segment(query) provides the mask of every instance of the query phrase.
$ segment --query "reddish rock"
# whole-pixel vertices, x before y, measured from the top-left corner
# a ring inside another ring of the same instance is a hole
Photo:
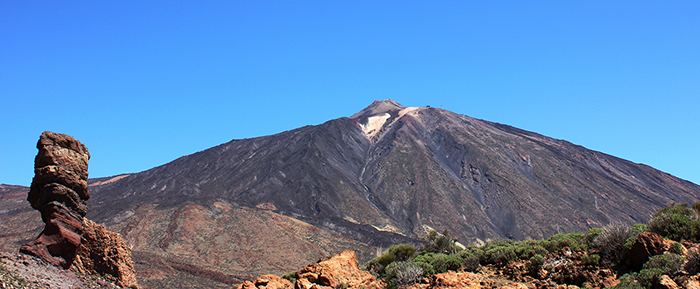
[[[27,199],[32,207],[40,211],[45,227],[37,239],[21,247],[21,252],[39,257],[54,265],[66,269],[70,267],[76,255],[76,251],[80,245],[83,217],[87,212],[86,202],[89,197],[87,182],[87,166],[90,156],[85,146],[70,136],[45,131],[41,136],[37,144],[39,152],[35,160],[35,175]]]
[[[377,288],[384,288],[385,286],[382,281],[378,281],[371,273],[359,269],[359,264],[353,251],[344,251],[330,258],[308,266],[304,268],[297,273],[299,280],[296,282],[300,285],[305,282],[300,280],[306,280],[311,283],[323,286],[327,286],[333,288],[337,288],[343,284],[350,288],[356,288],[363,287],[368,289]]]
[[[677,284],[667,275],[662,275],[659,284],[659,288],[666,289],[677,289],[679,288]]]
[[[71,269],[79,273],[94,275],[101,275],[105,278],[121,286],[125,287],[137,284],[134,264],[131,258],[131,251],[120,234],[106,230],[104,226],[85,219],[81,241],[81,245]]]
[[[76,251],[80,245],[80,241],[82,232],[82,224],[81,217],[74,214],[61,203],[53,202],[46,206],[42,213],[45,223],[45,227],[41,234],[33,241],[20,247],[20,252],[38,257],[53,265],[68,269],[75,258]]]
[[[632,245],[627,255],[629,261],[631,266],[638,269],[643,267],[641,266],[648,261],[651,256],[661,254],[667,250],[668,250],[668,243],[666,243],[661,235],[654,233],[640,233],[636,240]]]
[[[449,272],[435,275],[434,281],[431,287],[434,288],[478,288],[480,285],[480,279],[477,274],[466,272]]]
[[[378,281],[371,273],[359,269],[359,264],[353,251],[344,251],[339,254],[306,267],[296,273],[297,279],[294,284],[285,279],[272,275],[264,275],[254,281],[247,281],[237,287],[237,289],[252,289],[263,288],[267,289],[282,288],[289,289],[293,288],[298,289],[328,289],[344,287],[351,288],[382,289],[387,286],[382,281]]]
[[[279,288],[290,288],[293,286],[292,284],[289,280],[281,278],[275,275],[264,275],[255,281],[255,286],[259,287],[264,286],[268,289]]]
[[[618,279],[612,276],[607,276],[609,277],[605,277],[602,282],[602,287],[604,288],[617,286],[620,282]]]
[[[106,230],[105,227],[83,218],[87,212],[86,202],[90,198],[87,182],[89,153],[84,145],[70,136],[51,132],[43,132],[37,144],[39,151],[35,160],[35,174],[27,199],[32,207],[40,211],[45,227],[37,239],[21,247],[20,252],[36,256],[54,265],[66,269],[71,268],[75,271],[85,274],[99,275],[121,286],[137,285],[130,249],[120,235]]]

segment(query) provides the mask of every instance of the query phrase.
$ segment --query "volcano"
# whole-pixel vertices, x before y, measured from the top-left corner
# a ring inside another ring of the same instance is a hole
[[[478,243],[497,238],[522,239],[542,239],[557,233],[582,231],[616,222],[630,224],[647,222],[656,210],[672,202],[692,202],[700,200],[700,186],[649,167],[532,132],[431,107],[405,107],[392,100],[375,102],[353,115],[268,136],[235,140],[180,158],[161,166],[138,173],[92,180],[89,218],[121,233],[132,245],[140,285],[186,288],[192,278],[209,286],[217,287],[269,273],[283,273],[345,249],[356,250],[360,258],[366,260],[379,248],[402,242],[418,242],[430,230],[447,230],[463,244]]]

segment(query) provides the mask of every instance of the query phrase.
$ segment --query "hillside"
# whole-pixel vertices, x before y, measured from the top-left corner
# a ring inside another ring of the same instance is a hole
[[[142,172],[91,181],[88,217],[122,234],[132,246],[140,284],[156,287],[186,288],[190,282],[223,288],[246,279],[269,273],[284,273],[343,250],[356,250],[361,262],[369,260],[378,248],[400,243],[417,243],[430,229],[449,230],[465,245],[497,238],[520,240],[546,238],[557,233],[578,232],[616,222],[627,224],[647,222],[656,210],[674,201],[690,203],[700,200],[700,186],[646,166],[535,133],[430,107],[405,107],[391,100],[376,102],[354,115],[263,137],[235,140],[180,158],[161,166]],[[0,217],[10,225],[1,235],[3,249],[10,250],[38,233],[40,221],[20,194],[8,189],[1,194]]]

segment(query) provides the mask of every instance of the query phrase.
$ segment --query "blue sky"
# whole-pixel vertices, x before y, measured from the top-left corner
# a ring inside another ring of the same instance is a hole
[[[0,1],[0,183],[30,185],[37,140],[43,130],[66,133],[85,143],[92,156],[89,167],[91,178],[145,170],[234,139],[262,136],[351,115],[375,101],[390,98],[406,106],[432,106],[529,130],[654,167],[700,184],[700,9],[699,1],[444,1]]]

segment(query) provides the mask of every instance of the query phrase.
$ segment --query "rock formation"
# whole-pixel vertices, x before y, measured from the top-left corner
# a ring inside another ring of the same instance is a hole
[[[70,136],[46,131],[42,134],[37,145],[39,152],[35,160],[35,175],[27,199],[33,208],[40,211],[45,227],[37,239],[21,247],[21,252],[36,256],[56,266],[68,269],[74,260],[81,241],[83,217],[87,211],[86,202],[89,198],[87,179],[88,173],[87,169],[90,156],[86,147],[81,143]]]
[[[646,232],[638,235],[627,254],[627,258],[632,267],[638,270],[642,268],[643,264],[647,262],[651,256],[662,254],[667,251],[668,251],[673,241],[665,240],[661,235],[654,233]]]
[[[85,274],[98,274],[121,286],[136,285],[135,271],[131,257],[131,251],[120,234],[108,231],[104,227],[84,218],[87,212],[87,201],[90,197],[87,182],[89,153],[84,145],[70,136],[46,131],[41,136],[37,145],[39,152],[35,160],[35,175],[27,199],[33,208],[39,210],[46,226],[36,240],[20,247],[20,252],[35,256],[63,269],[70,269]]]
[[[131,256],[131,250],[123,239],[121,235],[117,233],[109,231],[102,225],[97,224],[88,219],[84,219],[83,226],[83,232],[81,240],[81,246],[77,253],[72,269],[79,273],[93,275],[98,274],[113,282],[121,286],[128,286],[137,284],[134,266]]]
[[[339,254],[329,258],[310,265],[295,273],[297,279],[294,284],[287,280],[273,275],[265,275],[252,282],[247,281],[236,288],[241,289],[255,289],[260,288],[273,289],[271,288],[288,289],[295,288],[300,289],[351,288],[364,288],[368,289],[385,288],[386,286],[383,281],[379,281],[370,273],[359,268],[359,264],[353,251],[344,251]]]

